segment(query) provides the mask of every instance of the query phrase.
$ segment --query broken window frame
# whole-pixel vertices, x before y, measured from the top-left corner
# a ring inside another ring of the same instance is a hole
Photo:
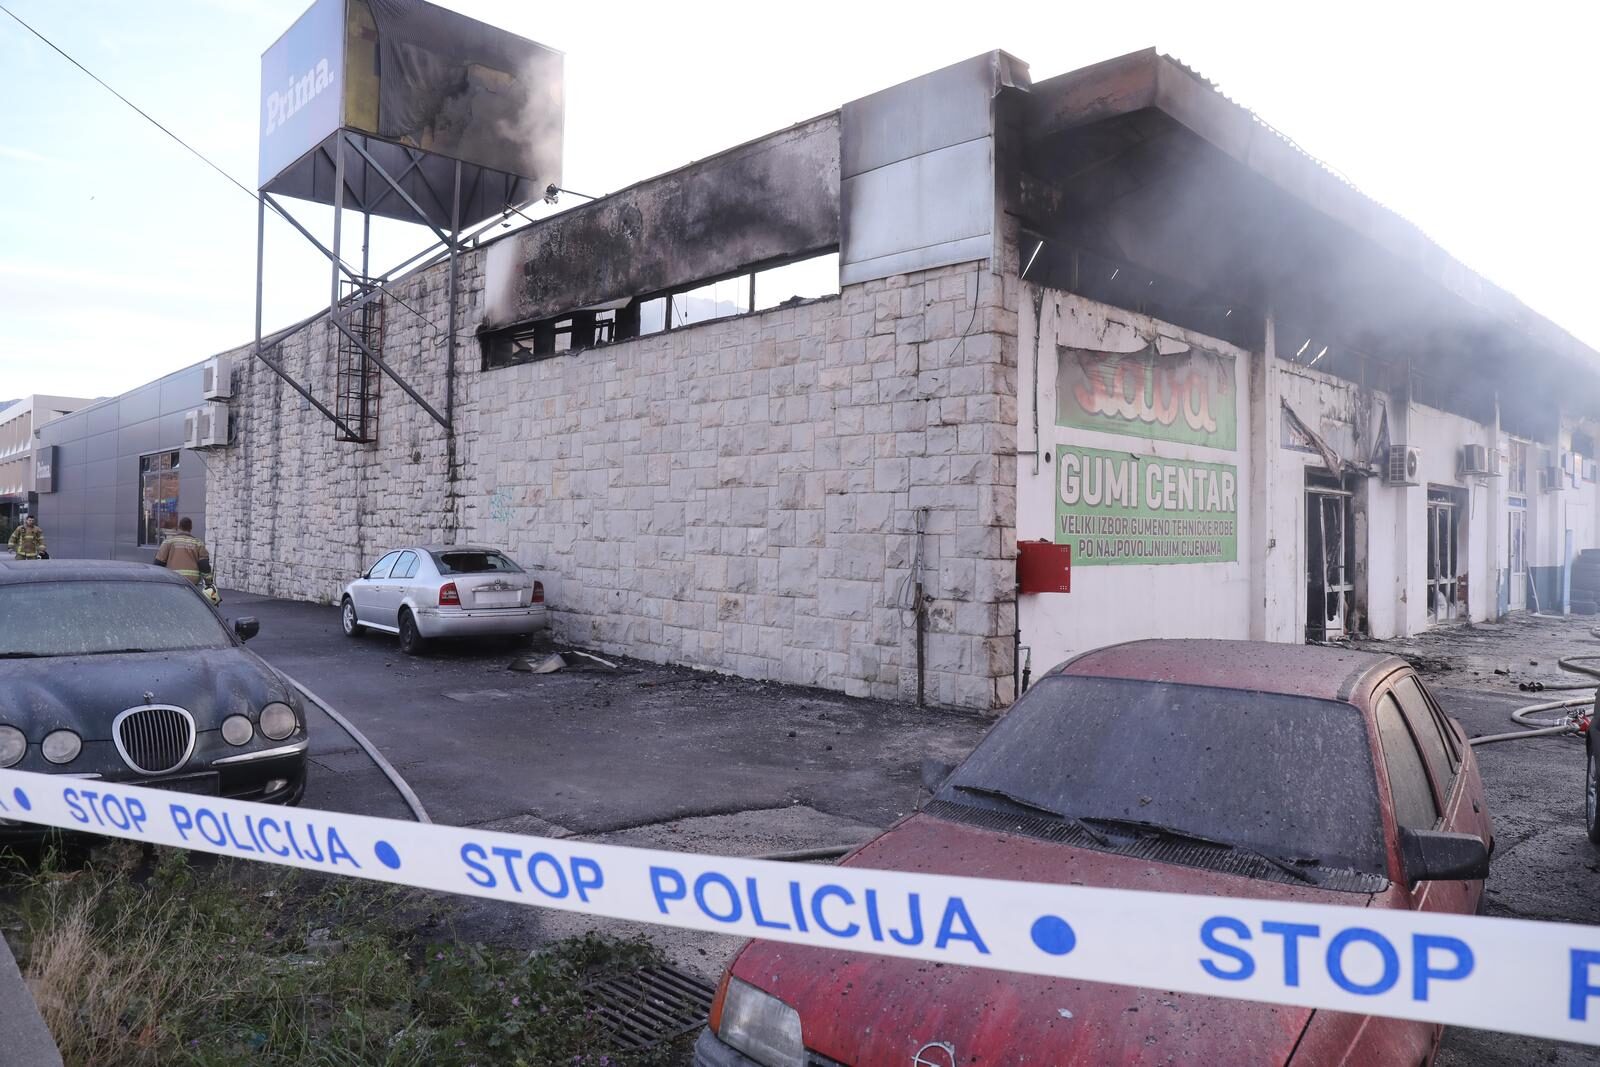
[[[1202,290],[1180,280],[1089,249],[1086,245],[1024,229],[1019,238],[1023,266],[1021,274],[1027,281],[1142,314],[1253,351],[1261,346],[1265,315],[1244,298],[1235,299]]]
[[[1304,639],[1308,642],[1339,640],[1356,632],[1356,545],[1354,535],[1354,492],[1350,478],[1338,479],[1308,469],[1305,490],[1306,528],[1305,540],[1307,597]],[[1328,554],[1330,528],[1334,533],[1337,550],[1333,557]]]
[[[679,330],[709,322],[837,296],[837,269],[833,291],[815,296],[796,295],[764,307],[758,306],[761,276],[796,265],[839,255],[836,247],[818,252],[780,258],[707,279],[702,279],[628,299],[565,312],[539,320],[483,333],[480,337],[482,356],[481,370],[487,371],[584,351],[613,343]],[[744,278],[744,305],[735,302],[735,311],[673,324],[672,311],[678,298],[688,298],[702,290]],[[651,316],[645,309],[659,300],[662,306],[662,325],[645,328]]]
[[[1462,504],[1456,491],[1448,488],[1429,486],[1426,504],[1427,535],[1426,584],[1426,606],[1429,619],[1434,623],[1449,622],[1461,617],[1464,607],[1459,591],[1459,577]]]

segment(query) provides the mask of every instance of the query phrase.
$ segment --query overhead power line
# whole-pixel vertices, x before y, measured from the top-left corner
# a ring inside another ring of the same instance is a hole
[[[244,193],[254,201],[260,195],[242,182],[125,96],[3,4],[0,9],[31,34],[102,87],[160,131]],[[376,285],[377,288],[431,327],[437,333],[442,332],[438,324],[384,285]],[[284,214],[278,206],[268,201],[268,205],[275,213]]]
[[[254,199],[256,194],[230,174],[118,91],[4,5],[0,3],[0,9],[30,33],[117,98],[166,135],[208,166]]]

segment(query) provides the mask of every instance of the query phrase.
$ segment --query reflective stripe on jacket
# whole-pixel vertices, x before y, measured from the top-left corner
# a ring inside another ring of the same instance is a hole
[[[208,554],[203,542],[193,536],[179,533],[169,536],[163,541],[156,554],[156,562],[198,584],[201,573],[200,562],[205,560],[209,566]]]
[[[25,524],[17,527],[12,533],[8,541],[9,546],[19,558],[31,558],[36,557],[45,550],[45,538],[42,528],[35,526],[30,530]]]

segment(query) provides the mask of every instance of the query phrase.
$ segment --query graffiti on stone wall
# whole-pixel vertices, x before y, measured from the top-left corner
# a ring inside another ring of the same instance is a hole
[[[1232,450],[1237,445],[1237,406],[1234,357],[1166,338],[1156,338],[1135,352],[1105,352],[1058,345],[1057,425],[1096,430]]]

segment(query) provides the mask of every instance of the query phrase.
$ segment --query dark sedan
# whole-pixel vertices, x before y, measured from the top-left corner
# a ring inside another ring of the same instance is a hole
[[[1145,641],[1098,650],[1057,668],[1026,693],[959,767],[929,773],[930,802],[843,861],[849,866],[1104,887],[1394,909],[1473,913],[1487,872],[1491,831],[1477,767],[1461,729],[1444,714],[1409,666],[1397,658],[1330,649],[1217,641]],[[1426,1023],[968,968],[755,940],[732,961],[695,1052],[698,1067],[949,1064],[1293,1064],[1421,1064],[1432,1060],[1441,1030]]]
[[[236,620],[232,630],[192,583],[161,568],[133,563],[60,561],[0,562],[0,766],[273,803],[297,804],[305,791],[308,738],[303,706],[296,690],[242,644],[258,630],[254,619]],[[12,835],[34,832],[29,827],[4,827]]]

